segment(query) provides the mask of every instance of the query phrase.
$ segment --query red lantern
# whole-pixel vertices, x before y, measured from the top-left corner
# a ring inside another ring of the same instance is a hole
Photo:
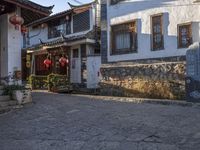
[[[16,14],[12,16],[9,18],[9,20],[11,24],[15,25],[15,29],[19,29],[20,28],[18,27],[24,23],[24,19]]]
[[[28,32],[28,28],[24,26],[21,27],[21,32],[25,34],[26,33]]]
[[[45,63],[46,68],[48,68],[52,65],[52,61],[51,60],[47,58],[47,59],[44,60],[44,65]]]
[[[63,68],[66,64],[70,63],[69,62],[68,59],[64,58],[66,57],[61,57],[59,60],[60,63]]]

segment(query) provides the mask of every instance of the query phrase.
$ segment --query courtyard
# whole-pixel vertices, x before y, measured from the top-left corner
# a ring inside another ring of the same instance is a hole
[[[89,96],[72,95],[44,93],[33,93],[33,103],[25,106],[21,109],[16,110],[0,115],[0,150],[200,150],[200,106],[187,106],[152,104],[139,104],[124,102],[110,101],[106,101],[106,96],[104,99],[100,98],[95,99]]]

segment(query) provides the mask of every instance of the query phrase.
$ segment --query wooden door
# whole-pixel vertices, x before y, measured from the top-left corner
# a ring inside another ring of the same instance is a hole
[[[72,49],[72,51],[71,58],[72,56],[71,63],[71,83],[81,83],[81,66],[80,62],[81,64],[80,52],[79,48],[75,48],[77,49]]]

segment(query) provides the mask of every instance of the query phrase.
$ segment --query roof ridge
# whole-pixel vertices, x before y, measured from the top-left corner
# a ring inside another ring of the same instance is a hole
[[[30,0],[22,0],[20,1],[25,1],[33,4],[39,6],[43,8],[52,10],[53,9],[55,5],[49,6],[47,6],[41,5],[37,3]]]
[[[96,0],[92,1],[92,2],[80,5],[74,5],[69,2],[68,3],[69,6],[73,9],[73,8],[77,8],[86,6],[90,5],[94,3],[98,3],[98,0]]]
[[[55,17],[56,17],[60,15],[60,16],[65,15],[69,13],[72,13],[74,9],[82,7],[88,6],[92,4],[97,2],[97,0],[94,1],[83,5],[76,6],[78,7],[73,7],[73,9],[70,5],[71,8],[67,10],[61,11],[57,13],[51,15],[40,19],[26,25],[29,26],[34,25],[40,23],[42,21],[48,21],[54,18]]]

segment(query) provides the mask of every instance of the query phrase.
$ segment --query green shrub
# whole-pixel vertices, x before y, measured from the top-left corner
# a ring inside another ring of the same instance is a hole
[[[70,84],[69,83],[67,76],[63,75],[53,74],[49,74],[48,76],[44,76],[32,75],[29,77],[29,82],[31,86],[32,89],[48,89],[49,91],[53,91],[58,88],[63,86],[64,87],[65,87]]]
[[[4,87],[3,92],[4,90],[3,95],[9,95],[11,98],[13,95],[13,91],[18,90],[24,90],[25,88],[25,86],[21,85],[8,85]]]
[[[31,85],[31,89],[47,89],[48,87],[48,85],[47,76],[41,76],[35,75],[31,75],[29,78],[29,84]]]
[[[47,78],[48,84],[48,90],[51,91],[55,91],[53,90],[59,88],[57,87],[65,86],[69,84],[67,77],[67,76],[55,74],[50,74],[50,76],[49,74]]]

